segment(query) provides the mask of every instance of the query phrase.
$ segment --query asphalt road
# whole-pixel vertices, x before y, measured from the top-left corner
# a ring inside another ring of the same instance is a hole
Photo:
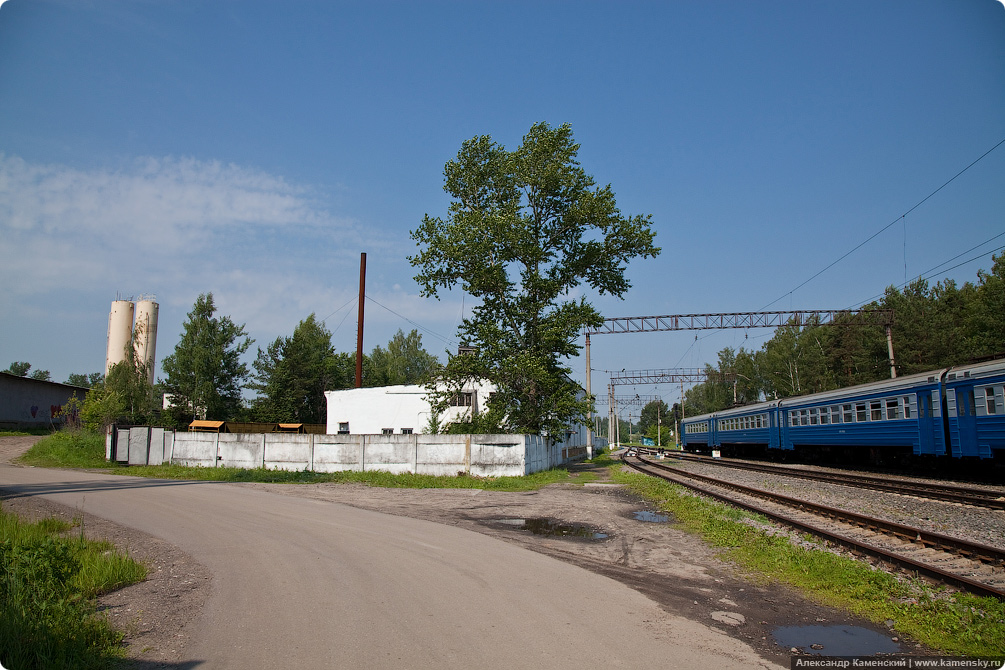
[[[184,667],[219,668],[650,668],[666,669],[775,667],[743,643],[705,625],[668,614],[644,596],[619,583],[571,565],[471,531],[319,501],[283,496],[226,484],[167,481],[0,465],[0,487],[5,495],[38,495],[143,531],[177,545],[213,572],[212,589],[204,611],[195,623]]]

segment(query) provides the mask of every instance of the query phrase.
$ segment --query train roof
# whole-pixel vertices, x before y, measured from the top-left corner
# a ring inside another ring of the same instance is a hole
[[[981,379],[994,376],[1005,375],[1005,359],[996,360],[975,364],[956,366],[947,370],[946,381],[951,382],[964,378]]]

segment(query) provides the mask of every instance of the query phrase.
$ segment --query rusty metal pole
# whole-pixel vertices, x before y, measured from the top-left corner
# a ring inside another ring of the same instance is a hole
[[[591,405],[591,408],[587,415],[587,429],[586,440],[587,458],[592,460],[593,456],[592,423],[592,409],[593,401],[591,395],[591,369],[590,346],[590,335],[587,331],[585,335],[585,348],[586,370],[585,390],[587,398]]]
[[[361,253],[360,270],[358,308],[358,327],[357,338],[356,365],[355,388],[362,388],[363,335],[365,293],[366,256],[366,252]]]

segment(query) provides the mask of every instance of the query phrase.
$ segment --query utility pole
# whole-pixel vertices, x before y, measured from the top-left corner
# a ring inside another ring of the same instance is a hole
[[[586,386],[585,391],[591,407],[587,415],[587,431],[586,440],[587,458],[592,460],[593,456],[592,423],[592,411],[591,378],[590,341],[590,336],[588,332],[585,336],[586,381]]]
[[[358,309],[358,322],[356,364],[355,387],[360,389],[362,386],[363,337],[364,315],[365,291],[366,257],[366,253],[361,253],[359,286]]]

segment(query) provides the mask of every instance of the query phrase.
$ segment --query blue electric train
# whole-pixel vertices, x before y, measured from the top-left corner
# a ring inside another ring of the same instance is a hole
[[[894,463],[910,457],[951,457],[957,459],[996,459],[996,465],[1005,462],[1005,359],[923,373],[826,392],[749,405],[684,419],[682,432],[684,448],[689,451],[721,450],[725,455],[774,454],[796,454],[808,460],[862,460],[878,463]]]

